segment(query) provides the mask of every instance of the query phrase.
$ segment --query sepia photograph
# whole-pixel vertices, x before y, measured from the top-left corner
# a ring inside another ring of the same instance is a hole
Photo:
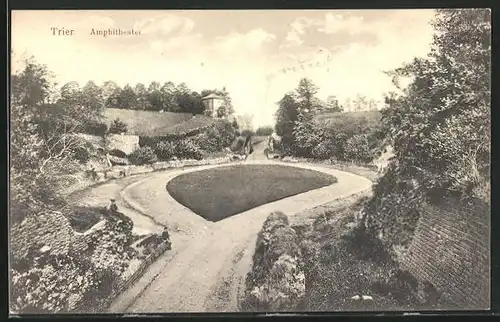
[[[491,9],[435,9],[305,10],[11,10],[9,113],[9,314],[115,314],[329,312],[396,312],[489,310],[491,298],[490,219],[491,122]]]

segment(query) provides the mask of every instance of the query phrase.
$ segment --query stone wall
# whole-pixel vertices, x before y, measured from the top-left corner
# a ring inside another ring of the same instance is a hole
[[[443,295],[443,299],[448,303],[459,309],[469,310],[485,309],[489,307],[490,299],[490,213],[489,206],[479,201],[467,204],[454,199],[448,199],[439,206],[425,206],[418,223],[413,240],[406,255],[402,259],[402,268],[408,270],[421,281],[430,281]]]
[[[44,246],[50,247],[49,252],[54,255],[67,254],[71,249],[75,248],[82,251],[86,249],[86,244],[83,235],[77,234],[70,225],[69,221],[62,213],[56,212],[47,212],[27,216],[24,220],[19,223],[12,225],[10,232],[10,249],[15,257],[20,258],[25,257],[31,247],[38,247],[38,249]]]
[[[139,148],[139,136],[135,135],[126,135],[114,134],[107,137],[108,147],[109,151],[116,149],[122,151],[128,155],[138,148]]]

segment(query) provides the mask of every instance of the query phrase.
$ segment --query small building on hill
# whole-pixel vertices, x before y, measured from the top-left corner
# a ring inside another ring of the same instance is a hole
[[[223,97],[217,95],[213,93],[210,94],[202,98],[202,101],[206,108],[206,114],[215,118],[217,117],[217,111],[222,104],[224,100]]]

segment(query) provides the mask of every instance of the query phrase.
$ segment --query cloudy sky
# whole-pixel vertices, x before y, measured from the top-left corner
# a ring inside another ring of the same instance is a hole
[[[111,79],[120,85],[141,83],[148,84],[152,81],[185,83],[193,90],[227,87],[237,113],[253,113],[255,125],[272,123],[277,101],[287,92],[295,88],[302,77],[310,77],[320,88],[319,97],[323,99],[333,94],[342,101],[359,93],[379,101],[391,87],[390,79],[382,72],[394,68],[417,56],[427,55],[432,37],[432,29],[429,23],[435,14],[432,10],[413,10],[315,10],[217,11],[213,10],[149,11],[13,11],[12,16],[12,30],[13,70],[17,69],[16,60],[23,55],[32,55],[52,71],[61,85],[69,81],[76,81],[83,85],[90,79],[99,84]],[[108,28],[139,31],[141,35],[123,36],[104,36],[91,35],[92,30],[103,30]],[[75,30],[74,36],[54,36],[51,27],[62,27]]]

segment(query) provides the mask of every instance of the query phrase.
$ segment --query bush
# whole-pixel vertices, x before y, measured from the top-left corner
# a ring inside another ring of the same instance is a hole
[[[151,164],[157,161],[157,157],[153,149],[147,146],[145,146],[137,149],[132,152],[129,156],[129,160],[132,164],[137,165]]]
[[[58,255],[54,255],[38,252],[27,270],[17,270],[18,265],[13,265],[11,272],[12,294],[11,309],[16,312],[23,313],[47,313],[70,312],[83,308],[80,306],[86,295],[104,286],[104,281],[100,277],[97,271],[93,266],[89,260],[76,254]],[[97,299],[92,296],[92,300],[95,305]]]
[[[274,131],[274,128],[270,126],[266,126],[264,127],[260,127],[256,130],[255,134],[258,136],[267,136],[271,135]]]
[[[126,123],[125,123],[118,118],[113,121],[109,128],[109,133],[114,134],[119,134],[126,133],[128,130]]]
[[[100,136],[105,136],[108,130],[108,128],[107,124],[96,120],[88,120],[90,121],[86,121],[83,125],[83,132],[87,134],[95,135]]]
[[[176,144],[172,142],[168,141],[161,141],[156,144],[155,151],[156,154],[159,159],[160,160],[165,161],[169,160],[176,155]]]
[[[346,141],[344,148],[344,159],[351,161],[357,161],[365,163],[371,162],[375,156],[370,149],[369,145],[368,136],[365,134],[359,134],[351,137]]]
[[[68,215],[71,227],[78,232],[83,232],[89,229],[101,220],[101,216],[99,208],[85,207],[75,207]]]
[[[77,148],[73,150],[73,157],[78,161],[81,163],[85,163],[89,161],[91,159],[92,155],[88,147],[86,147],[80,146],[82,147],[77,147]]]
[[[204,157],[203,156],[201,149],[197,146],[193,140],[189,139],[184,139],[177,143],[176,148],[176,153],[175,153],[178,158],[191,159],[200,160]]]
[[[277,311],[296,310],[300,304],[305,294],[304,274],[302,265],[300,261],[301,256],[296,233],[289,225],[287,216],[280,212],[274,212],[266,220],[259,234],[253,259],[253,267],[251,272],[247,275],[245,297],[241,304],[242,309],[251,311],[256,310],[261,311],[268,310]]]

